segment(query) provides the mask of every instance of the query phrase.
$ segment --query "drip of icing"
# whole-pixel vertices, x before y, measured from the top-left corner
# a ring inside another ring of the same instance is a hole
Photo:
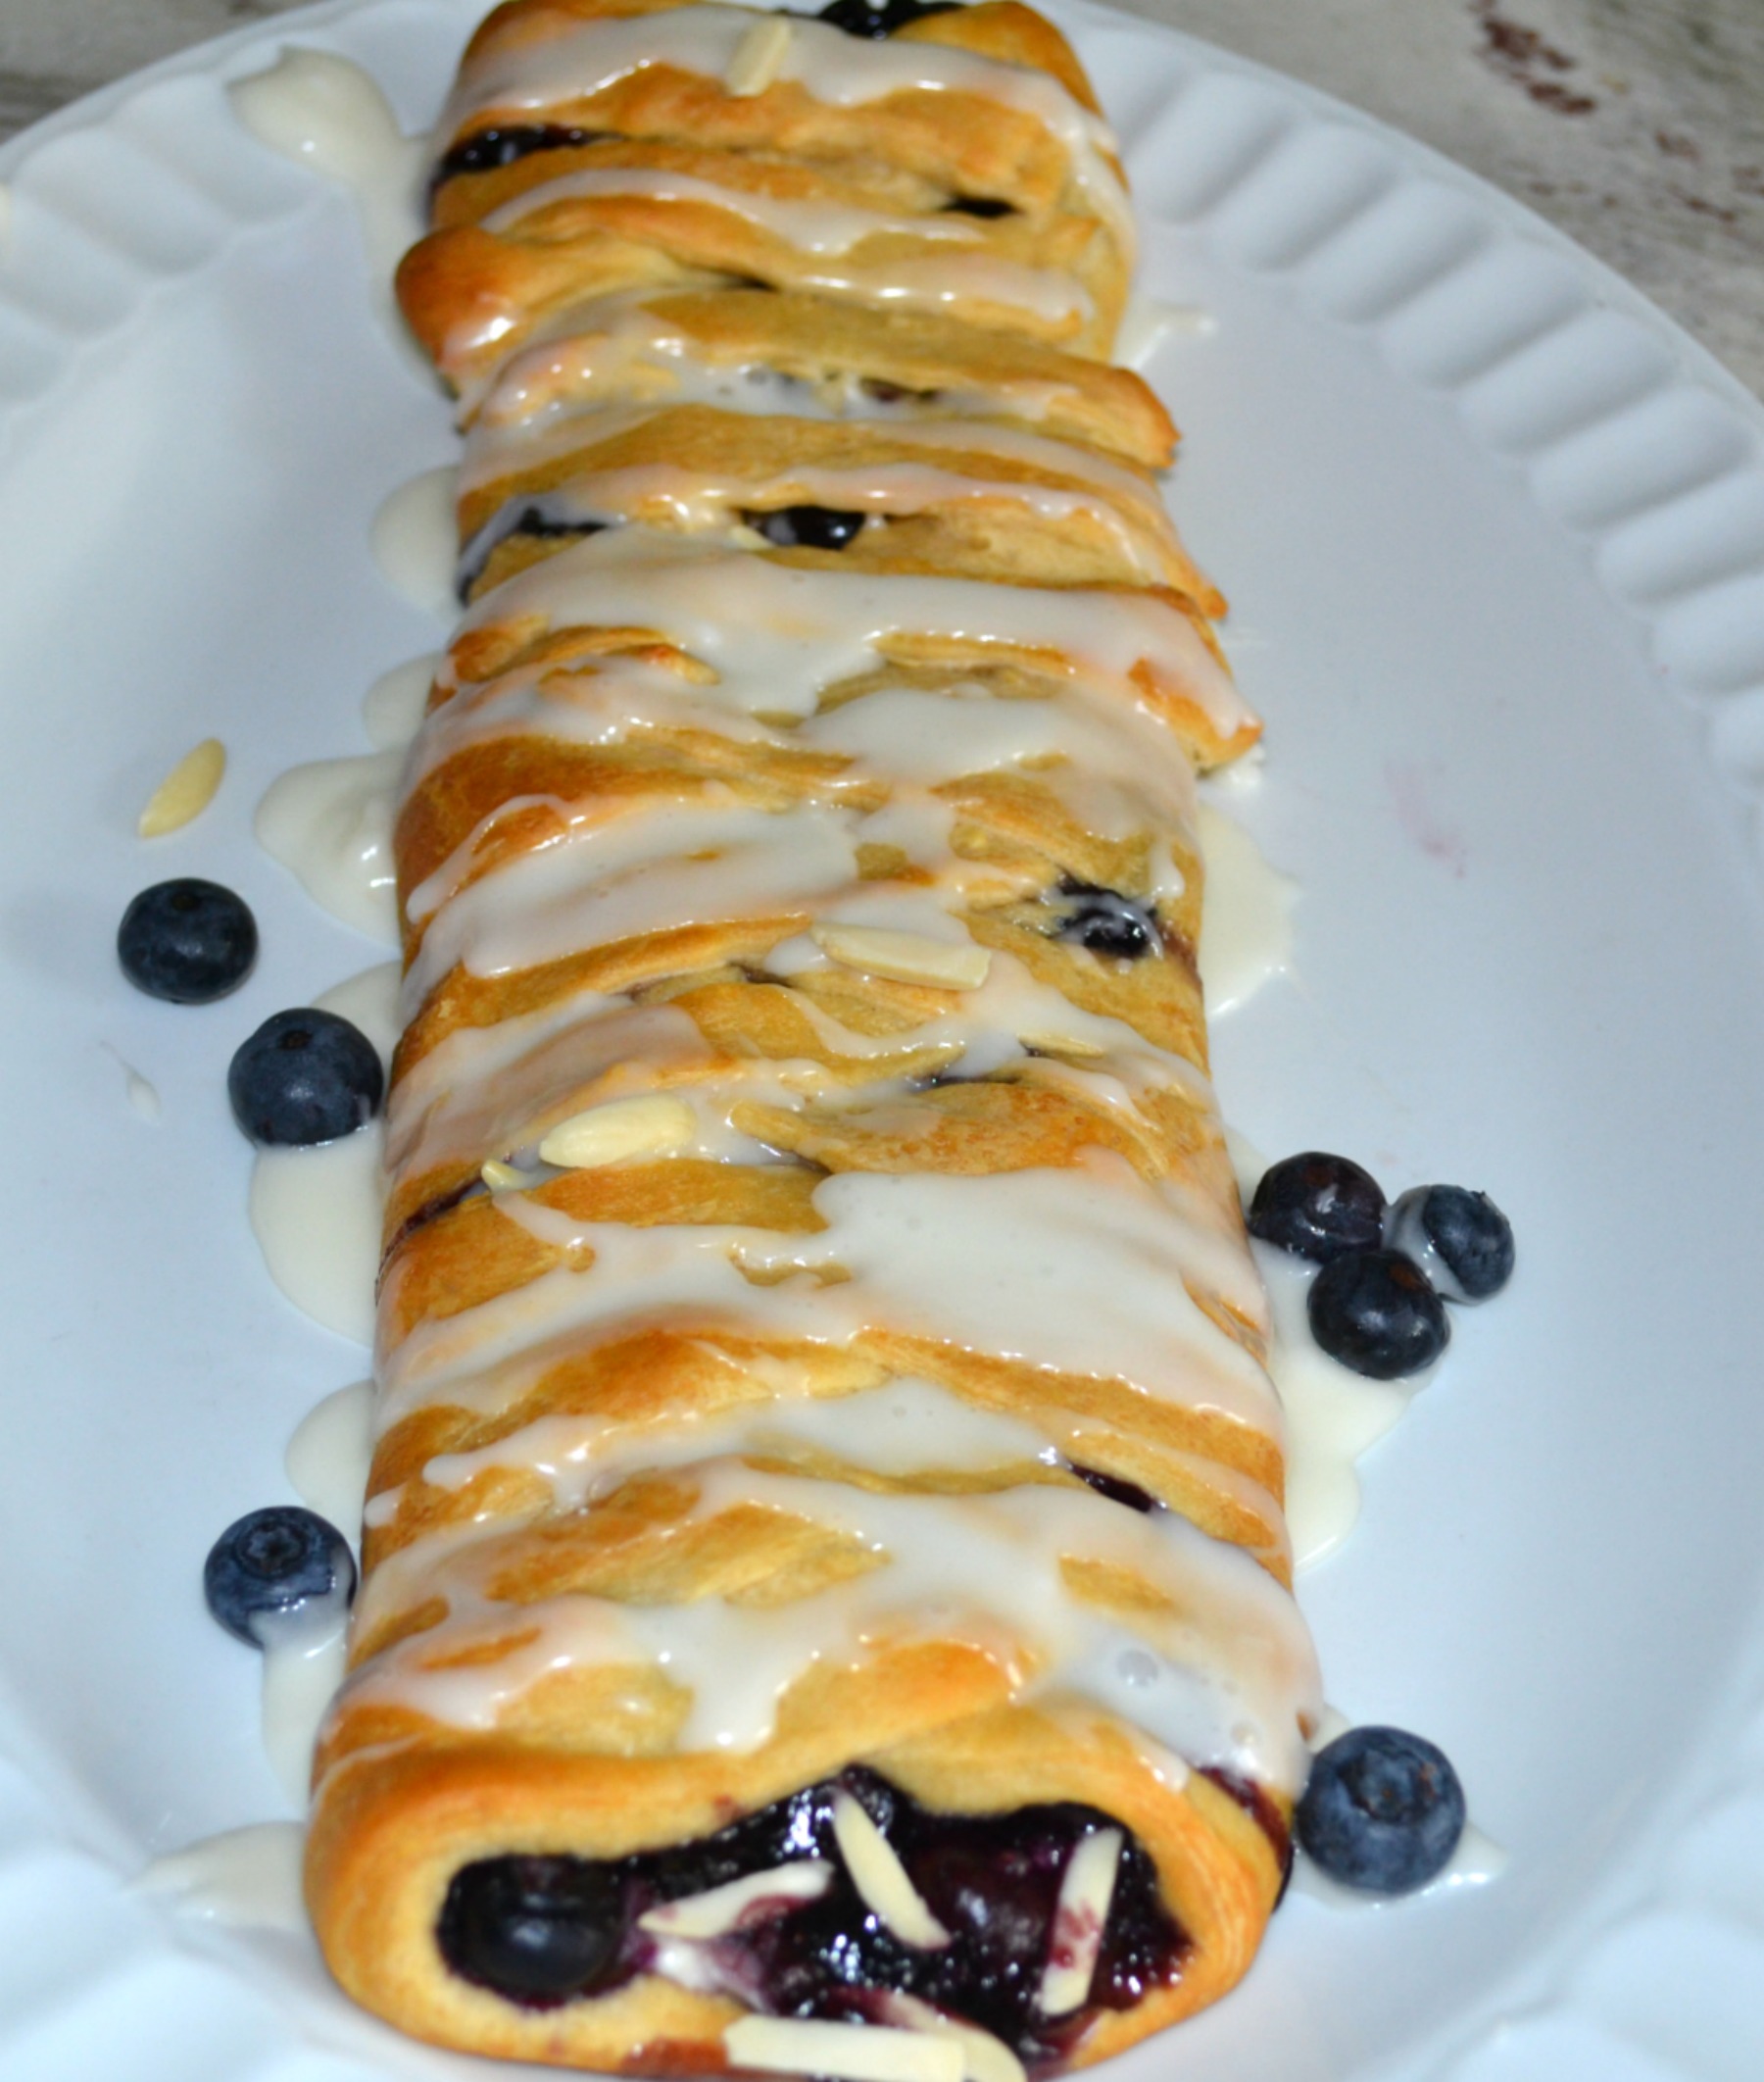
[[[382,1168],[383,1123],[374,1121],[348,1137],[310,1149],[262,1149],[255,1157],[248,1202],[251,1223],[272,1279],[290,1301],[323,1326],[363,1344],[371,1344],[384,1183]],[[316,1005],[354,1020],[387,1060],[397,1039],[397,965],[384,965],[353,978],[317,998]]]
[[[385,580],[406,600],[445,622],[455,615],[454,576],[457,545],[455,515],[458,470],[450,464],[420,473],[387,495],[376,512],[370,527],[370,546],[375,563]]]
[[[1305,1855],[1301,1844],[1297,1845],[1292,1877],[1293,1889],[1337,1909],[1393,1908],[1485,1884],[1502,1874],[1510,1860],[1506,1851],[1468,1819],[1452,1857],[1432,1882],[1408,1895],[1392,1899],[1348,1887],[1331,1878]],[[1311,1740],[1312,1752],[1319,1752],[1355,1724],[1332,1706],[1325,1703]]]
[[[1341,1884],[1324,1872],[1299,1849],[1294,1860],[1292,1890],[1338,1910],[1381,1909],[1390,1910],[1480,1887],[1501,1876],[1510,1860],[1507,1851],[1473,1824],[1467,1822],[1453,1855],[1442,1871],[1427,1885],[1401,1897],[1384,1897]]]
[[[263,1741],[272,1770],[290,1799],[303,1807],[307,1801],[318,1731],[344,1677],[347,1661],[348,1599],[334,1594],[321,1604],[270,1621],[262,1617],[254,1624],[263,1656],[261,1707]]]
[[[138,1116],[151,1125],[159,1124],[163,1112],[162,1098],[156,1087],[109,1043],[103,1043],[106,1052],[111,1055],[122,1073],[126,1100]]]
[[[434,675],[444,662],[439,654],[426,653],[387,670],[374,680],[364,698],[362,711],[364,726],[371,744],[380,751],[407,747],[420,728]]]
[[[285,1451],[284,1467],[293,1488],[308,1507],[347,1533],[360,1524],[373,1444],[374,1383],[363,1379],[325,1397],[300,1421]]]
[[[288,46],[269,70],[229,83],[227,94],[237,118],[261,142],[296,164],[316,170],[346,187],[360,219],[373,300],[394,337],[414,355],[415,351],[392,298],[390,284],[399,258],[421,234],[421,181],[424,148],[420,140],[406,140],[379,85],[356,64],[333,53]]]
[[[253,830],[266,851],[293,872],[320,908],[367,936],[394,948],[399,941],[396,902],[396,869],[392,852],[393,803],[405,758],[400,750],[383,751],[298,766],[281,774],[264,795],[256,814]]]
[[[1298,885],[1272,868],[1249,833],[1202,799],[1199,807],[1199,833],[1207,870],[1203,887],[1203,924],[1200,945],[1200,967],[1209,1017],[1228,1013],[1254,995],[1267,980],[1290,970],[1293,942],[1291,916]]]
[[[1130,294],[1118,327],[1113,350],[1116,363],[1142,372],[1167,341],[1177,337],[1207,337],[1217,330],[1216,318],[1202,308],[1176,304],[1136,292]]]
[[[1252,1239],[1251,1249],[1267,1299],[1271,1330],[1267,1367],[1280,1396],[1286,1422],[1286,1519],[1297,1570],[1312,1567],[1343,1544],[1356,1522],[1360,1504],[1357,1460],[1402,1417],[1414,1393],[1430,1378],[1434,1368],[1400,1381],[1382,1382],[1355,1373],[1322,1352],[1309,1331],[1306,1297],[1318,1267],[1311,1262]],[[1268,1163],[1246,1139],[1227,1128],[1226,1137],[1243,1200],[1247,1206]],[[1332,1733],[1348,1724],[1338,1719]]]
[[[1252,1247],[1267,1290],[1274,1330],[1268,1363],[1288,1419],[1287,1519],[1298,1566],[1312,1566],[1342,1544],[1357,1519],[1361,1495],[1354,1462],[1397,1422],[1433,1369],[1397,1382],[1376,1381],[1351,1371],[1321,1351],[1307,1328],[1306,1296],[1318,1267],[1312,1262],[1256,1242]]]
[[[304,1829],[297,1821],[272,1821],[223,1832],[154,1859],[132,1884],[141,1893],[168,1897],[180,1914],[224,1925],[305,1934],[310,1928],[303,1896]]]

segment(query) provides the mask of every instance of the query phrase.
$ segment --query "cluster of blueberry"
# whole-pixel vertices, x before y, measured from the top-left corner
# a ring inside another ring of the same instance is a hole
[[[1479,1303],[1505,1287],[1515,1263],[1514,1235],[1506,1217],[1486,1194],[1448,1184],[1412,1188],[1392,1204],[1366,1169],[1341,1155],[1307,1151],[1270,1166],[1254,1190],[1248,1216],[1251,1235],[1318,1265],[1306,1298],[1311,1333],[1323,1352],[1361,1375],[1388,1381],[1413,1374],[1439,1359],[1450,1336],[1446,1305]],[[1392,1896],[1413,1892],[1436,1878],[1454,1854],[1467,1820],[1463,1790],[1451,1763],[1436,1746],[1416,1734],[1387,1726],[1360,1726],[1344,1734],[1317,1754],[1295,1818],[1298,1840],[1318,1868],[1340,1883],[1363,1892]]]
[[[1250,1233],[1320,1266],[1306,1297],[1311,1331],[1322,1351],[1355,1372],[1384,1381],[1411,1375],[1438,1360],[1450,1338],[1445,1303],[1476,1304],[1496,1294],[1510,1278],[1515,1259],[1513,1233],[1507,1218],[1486,1194],[1451,1185],[1416,1186],[1389,1205],[1376,1179],[1350,1159],[1309,1151],[1275,1164],[1259,1180],[1249,1211]]]
[[[228,1094],[240,1128],[260,1147],[311,1146],[356,1132],[377,1114],[383,1094],[383,1070],[372,1045],[354,1023],[322,1010],[304,1008],[274,1014],[237,1050],[228,1070]],[[220,885],[195,877],[157,883],[132,899],[119,927],[118,955],[125,976],[147,994],[176,1004],[209,1004],[230,993],[245,981],[255,965],[260,940],[253,915],[240,896]]]
[[[239,1126],[258,1146],[306,1146],[333,1140],[365,1125],[379,1111],[383,1071],[373,1046],[351,1022],[318,1009],[295,1009],[271,1016],[235,1053],[228,1071],[228,1095]],[[224,1531],[208,1558],[203,1581],[210,1611],[228,1632],[261,1649],[278,1624],[353,1592],[356,1569],[344,1535],[318,1515],[301,1507],[275,1506],[250,1512]],[[255,966],[260,939],[252,911],[234,891],[198,877],[157,883],[132,899],[118,930],[118,954],[124,975],[145,993],[172,1003],[198,1005],[216,1002],[243,984]]]

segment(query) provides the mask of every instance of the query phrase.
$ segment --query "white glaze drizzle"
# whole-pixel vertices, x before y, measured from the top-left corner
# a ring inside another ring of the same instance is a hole
[[[302,1420],[291,1437],[284,1458],[284,1467],[293,1488],[305,1504],[341,1530],[351,1534],[360,1522],[370,1465],[374,1426],[374,1383],[370,1379],[355,1382],[323,1398]]]
[[[342,184],[350,194],[360,221],[374,305],[396,340],[408,351],[415,352],[390,292],[397,260],[421,232],[420,193],[424,147],[421,140],[406,139],[380,87],[361,67],[333,53],[286,45],[271,68],[228,84],[227,93],[235,114],[249,130],[270,149]]]
[[[1056,385],[1020,378],[941,391],[928,400],[911,391],[883,395],[853,372],[830,372],[811,379],[748,361],[710,341],[701,342],[646,305],[641,293],[623,292],[572,309],[564,322],[570,329],[554,336],[543,331],[465,393],[463,406],[470,421],[466,462],[546,438],[558,422],[579,412],[695,402],[749,414],[788,413],[799,418],[870,420],[918,425],[949,417],[973,421],[995,415],[1031,422],[1045,417],[1059,393]]]
[[[392,846],[393,803],[404,762],[403,752],[395,749],[294,767],[276,778],[260,802],[254,820],[254,832],[266,851],[296,875],[308,893],[323,910],[368,937],[395,948],[399,939]]]
[[[465,629],[532,616],[556,626],[655,626],[718,671],[722,698],[752,714],[809,713],[822,688],[874,667],[888,638],[909,632],[1038,651],[1098,692],[1131,703],[1141,698],[1131,674],[1146,666],[1227,734],[1248,724],[1250,712],[1187,616],[1154,594],[1004,585],[928,576],[876,575],[793,568],[628,526],[589,538],[514,576],[481,599],[465,618]]]
[[[451,465],[425,471],[395,489],[381,503],[371,523],[369,540],[375,563],[388,583],[412,604],[447,622],[455,614],[454,576],[456,557],[455,508],[458,471]]]
[[[856,107],[902,92],[949,92],[972,95],[1023,112],[1042,124],[1068,153],[1073,180],[1092,209],[1108,225],[1130,269],[1136,252],[1135,232],[1123,184],[1111,164],[1115,142],[1106,123],[1077,102],[1051,74],[941,44],[855,40],[829,24],[797,20],[778,80],[800,84],[813,100],[829,106]],[[463,70],[435,133],[442,150],[475,115],[488,109],[534,111],[589,97],[644,67],[664,65],[721,79],[755,18],[751,10],[702,4],[632,17],[604,18],[534,45],[485,53]]]
[[[541,1672],[573,1666],[655,1662],[694,1695],[683,1748],[744,1750],[766,1738],[779,1695],[811,1662],[856,1661],[876,1637],[960,1639],[1003,1663],[1023,1693],[1079,1691],[1117,1710],[1175,1754],[1291,1788],[1302,1781],[1305,1754],[1292,1711],[1318,1704],[1312,1652],[1289,1597],[1243,1552],[1208,1539],[1176,1514],[1145,1519],[1084,1490],[1018,1489],[982,1497],[880,1495],[830,1482],[765,1475],[741,1462],[709,1462],[695,1467],[699,1517],[746,1503],[808,1516],[857,1540],[887,1563],[773,1613],[709,1600],[695,1606],[628,1607],[573,1596],[514,1608],[487,1598],[482,1577],[496,1562],[459,1529],[401,1552],[374,1571],[361,1603],[365,1622],[388,1608],[401,1579],[419,1572],[426,1595],[445,1597],[451,1615],[437,1634],[415,1635],[374,1657],[347,1681],[343,1705],[396,1704],[457,1726],[483,1728]],[[1172,1613],[1110,1618],[1073,1594],[1059,1563],[1067,1554],[1127,1567],[1167,1591]],[[434,1665],[437,1654],[520,1633],[527,1638],[494,1661]],[[1134,1647],[1154,1660],[1159,1681],[1150,1684],[1121,1673],[1121,1653]]]
[[[260,1149],[255,1156],[248,1200],[250,1220],[271,1278],[291,1302],[320,1324],[365,1345],[372,1343],[374,1295],[384,1191],[384,1122],[375,1120],[348,1137],[310,1149]],[[389,964],[365,971],[316,998],[315,1005],[353,1020],[388,1061],[397,1037],[397,966]]]
[[[443,661],[438,653],[426,653],[392,668],[374,678],[362,703],[363,723],[368,736],[376,751],[407,748],[420,725],[435,674]]]
[[[285,1820],[253,1824],[218,1834],[153,1859],[132,1883],[139,1893],[166,1897],[180,1914],[228,1926],[303,1934],[309,1927],[301,1881],[305,1832],[299,1823]]]

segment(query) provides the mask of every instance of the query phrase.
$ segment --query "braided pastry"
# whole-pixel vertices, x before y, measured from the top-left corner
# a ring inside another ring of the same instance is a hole
[[[1132,255],[1118,171],[1078,64],[1055,31],[1014,1],[804,21],[728,6],[513,0],[474,38],[436,145],[433,229],[400,273],[405,311],[462,398],[461,621],[408,770],[396,833],[407,996],[389,1107],[378,1420],[350,1667],[317,1757],[307,1889],[326,1959],[357,1999],[423,2038],[502,2056],[647,2073],[759,2068],[911,2082],[988,2082],[1098,2059],[1212,2002],[1245,1972],[1283,1884],[1316,1676],[1290,1592],[1279,1411],[1264,1370],[1266,1321],[1206,1073],[1192,775],[1254,741],[1210,629],[1220,601],[1187,559],[1149,477],[1174,438],[1157,404],[1105,351]]]

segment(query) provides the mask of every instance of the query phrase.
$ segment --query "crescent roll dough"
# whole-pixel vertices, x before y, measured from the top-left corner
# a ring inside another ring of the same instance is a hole
[[[1280,1413],[1263,1366],[1267,1325],[1207,1073],[1193,776],[1255,740],[1210,626],[1224,604],[1187,559],[1152,481],[1174,434],[1139,379],[1104,364],[1132,254],[1119,168],[1080,68],[1054,29],[1015,2],[826,21],[719,6],[512,0],[473,38],[435,145],[432,229],[400,271],[404,309],[462,401],[461,620],[407,769],[395,837],[406,962],[405,1023],[389,1098],[378,1420],[349,1670],[317,1754],[307,1893],[328,1964],[360,2002],[423,2039],[503,2057],[641,2073],[779,2071],[906,2082],[1003,2082],[1105,2057],[1215,2001],[1246,1971],[1284,1882],[1317,1678],[1290,1589]]]

